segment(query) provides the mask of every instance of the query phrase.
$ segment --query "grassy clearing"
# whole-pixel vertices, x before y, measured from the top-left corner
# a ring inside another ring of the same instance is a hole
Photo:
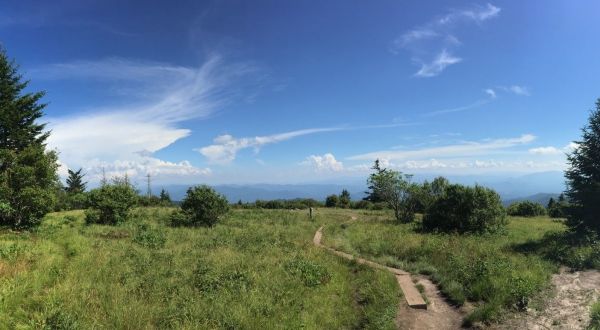
[[[173,228],[165,226],[170,208],[137,209],[133,221],[119,226],[85,225],[81,211],[55,213],[47,216],[42,225],[33,232],[13,232],[7,229],[0,230],[0,328],[114,328],[118,329],[165,328],[347,328],[392,329],[400,296],[395,279],[387,272],[377,271],[345,261],[313,246],[312,237],[325,215],[313,222],[307,219],[305,212],[246,210],[235,211],[215,228]],[[347,214],[334,212],[327,215],[327,223],[338,225],[347,219]]]
[[[543,239],[549,233],[561,232],[565,230],[564,225],[545,217],[527,218],[512,218],[505,233],[500,235],[483,235],[427,234],[418,232],[418,224],[397,224],[387,212],[362,212],[360,217],[361,221],[349,222],[324,228],[324,243],[349,253],[356,254],[376,260],[384,264],[418,273],[429,275],[441,288],[450,301],[458,305],[464,304],[467,300],[475,302],[476,308],[466,319],[466,323],[499,320],[503,312],[509,309],[517,310],[537,305],[533,299],[548,287],[551,274],[557,271],[557,265],[540,254],[524,253],[518,250],[522,244]]]

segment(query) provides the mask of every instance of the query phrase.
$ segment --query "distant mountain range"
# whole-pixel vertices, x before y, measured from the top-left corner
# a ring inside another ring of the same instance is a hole
[[[349,191],[353,200],[360,200],[365,196],[366,186],[365,180],[349,179],[342,183],[317,183],[295,184],[266,184],[214,185],[215,190],[225,195],[231,203],[240,200],[244,202],[252,202],[258,199],[265,200],[279,199],[312,198],[323,201],[329,194],[339,194],[344,188]],[[565,189],[563,172],[545,172],[513,177],[501,176],[447,176],[449,181],[469,185],[479,184],[496,190],[506,203],[525,199],[539,202],[545,205],[550,197],[556,197]],[[182,200],[189,185],[166,185],[161,187],[169,191],[173,200]],[[435,176],[415,176],[415,181],[431,180]]]
[[[529,196],[518,198],[513,199],[503,200],[503,205],[507,206],[513,203],[526,200],[529,201],[542,204],[542,205],[546,206],[551,198],[555,199],[556,201],[558,198],[559,194],[551,193],[540,193]]]

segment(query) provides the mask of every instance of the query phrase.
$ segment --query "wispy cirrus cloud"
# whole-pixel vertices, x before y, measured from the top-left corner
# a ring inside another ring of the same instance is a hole
[[[83,167],[93,176],[110,169],[128,171],[134,171],[138,174],[153,173],[166,176],[181,175],[207,175],[211,171],[207,169],[194,168],[188,161],[168,162],[155,158],[154,153],[189,135],[192,131],[179,126],[186,120],[208,117],[235,98],[235,82],[256,69],[250,65],[225,63],[219,56],[211,56],[203,64],[196,68],[121,59],[106,59],[98,61],[79,61],[57,64],[31,70],[44,79],[101,80],[118,87],[131,88],[139,91],[131,103],[92,109],[84,113],[49,119],[49,127],[53,132],[49,139],[49,147],[58,149],[62,163],[70,167]]]
[[[532,142],[537,138],[531,134],[525,134],[521,136],[514,138],[496,139],[473,142],[465,142],[456,144],[437,147],[409,150],[384,150],[351,156],[346,159],[351,160],[368,160],[373,161],[376,159],[384,159],[388,161],[397,160],[419,160],[435,158],[466,157],[470,157],[506,151],[507,149]]]
[[[201,153],[210,163],[225,164],[232,162],[236,157],[237,153],[241,150],[249,148],[253,148],[257,151],[263,146],[289,140],[297,137],[319,133],[337,131],[344,129],[339,127],[333,127],[329,128],[314,128],[298,130],[270,135],[252,137],[236,138],[228,134],[218,136],[213,140],[213,144],[195,150]]]
[[[474,24],[479,25],[488,20],[498,16],[501,10],[500,8],[488,3],[486,6],[476,6],[464,9],[452,10],[445,15],[433,19],[425,24],[416,27],[405,32],[392,42],[391,51],[396,54],[404,50],[408,51],[411,55],[412,59],[420,68],[414,75],[418,77],[433,77],[438,75],[451,65],[459,63],[463,60],[461,57],[455,55],[454,52],[462,43],[455,33],[461,25]]]
[[[257,152],[265,145],[273,144],[289,140],[295,138],[303,136],[329,132],[355,130],[392,128],[397,127],[412,125],[412,123],[395,123],[391,124],[356,126],[343,126],[316,128],[310,128],[291,131],[276,134],[250,137],[236,138],[229,134],[220,135],[213,139],[213,144],[203,147],[195,149],[205,157],[210,163],[219,164],[227,164],[235,160],[238,152],[245,149],[252,148]]]

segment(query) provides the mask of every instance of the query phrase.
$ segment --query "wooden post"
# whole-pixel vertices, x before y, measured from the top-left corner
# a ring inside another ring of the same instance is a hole
[[[312,221],[313,217],[313,208],[311,207],[309,207],[309,217]]]

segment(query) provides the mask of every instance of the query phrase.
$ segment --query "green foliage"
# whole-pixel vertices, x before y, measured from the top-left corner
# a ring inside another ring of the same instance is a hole
[[[330,281],[331,277],[330,273],[328,272],[326,268],[309,260],[299,257],[295,257],[295,258],[287,262],[284,267],[288,273],[298,278],[303,282],[305,286],[312,287],[320,285],[325,284]]]
[[[415,209],[417,212],[426,213],[429,207],[439,198],[443,195],[446,189],[449,185],[449,181],[445,178],[440,176],[435,178],[431,183],[425,180],[421,186],[415,187],[415,191],[413,195],[413,202],[415,206]]]
[[[173,210],[169,208],[137,208],[131,211],[132,222],[118,227],[110,226],[84,225],[83,210],[48,214],[36,230],[17,233],[9,229],[2,230],[0,244],[2,315],[0,319],[0,329],[221,329],[258,329],[275,326],[284,329],[393,329],[400,293],[394,276],[385,272],[350,263],[315,248],[310,242],[319,224],[308,221],[304,212],[291,212],[284,210],[247,209],[234,211],[214,228],[177,228],[164,226]],[[295,259],[308,261],[330,274],[329,282],[313,286],[306,286],[300,275],[293,275],[285,269],[285,264]],[[166,239],[163,248],[149,248],[135,240],[140,224],[162,231]],[[348,220],[345,210],[332,210],[323,219],[333,224]],[[291,220],[286,223],[281,219],[286,216]]]
[[[541,204],[529,201],[520,201],[512,204],[508,207],[507,211],[508,215],[514,216],[531,217],[541,216],[546,215],[546,210]]]
[[[161,191],[159,197],[163,205],[171,205],[172,203],[172,201],[169,192],[164,189],[161,189]]]
[[[432,231],[467,233],[488,233],[496,232],[504,228],[507,224],[506,213],[501,203],[500,196],[493,190],[479,186],[471,187],[455,184],[446,187],[444,194],[435,201],[428,210],[428,212],[423,219],[422,225],[425,230]]]
[[[558,201],[554,201],[553,197],[549,201],[547,208],[548,215],[553,218],[566,218],[567,214],[567,211],[569,207],[569,203],[565,200],[564,194],[561,194],[558,199]]]
[[[419,185],[410,182],[412,175],[404,175],[400,172],[388,169],[381,168],[377,159],[373,168],[375,172],[370,175],[367,182],[370,190],[369,196],[367,200],[384,200],[390,208],[394,211],[394,215],[397,221],[405,223],[414,221],[416,209],[415,197],[418,193]]]
[[[93,223],[115,225],[125,222],[129,215],[130,211],[137,201],[137,193],[130,185],[124,182],[115,181],[115,183],[103,185],[102,187],[94,189],[89,192],[89,209],[86,210],[86,222],[89,224]]]
[[[172,226],[204,226],[213,227],[219,220],[219,219],[229,211],[229,205],[225,197],[218,193],[208,186],[204,185],[189,188],[186,195],[181,205],[181,212],[175,212],[171,219]]]
[[[161,248],[165,245],[166,237],[163,229],[161,228],[151,226],[146,223],[142,223],[137,226],[135,236],[133,237],[133,241],[145,247],[156,249],[157,248]]]
[[[588,326],[588,330],[600,330],[600,301],[596,301],[590,308],[590,322]]]
[[[82,181],[85,174],[82,173],[81,167],[79,170],[75,171],[68,169],[68,176],[66,180],[67,186],[65,189],[68,194],[79,194],[84,192],[86,188],[87,182]]]
[[[570,167],[565,173],[567,181],[567,196],[571,206],[567,210],[568,225],[573,229],[588,228],[600,231],[600,193],[600,98],[596,103],[596,109],[591,112],[588,123],[582,130],[583,134],[582,139],[576,142],[578,146],[568,157]]]
[[[558,269],[557,264],[537,253],[524,253],[514,248],[531,240],[541,240],[545,233],[562,232],[566,229],[563,224],[544,217],[527,219],[515,218],[507,226],[505,235],[460,235],[453,233],[428,234],[420,231],[412,224],[399,224],[389,221],[385,221],[380,212],[364,212],[361,216],[366,220],[341,226],[326,226],[324,236],[326,244],[348,253],[370,259],[389,266],[427,275],[437,284],[448,300],[457,305],[461,305],[469,301],[474,302],[477,307],[466,319],[466,324],[477,322],[488,322],[501,319],[503,314],[509,311],[519,311],[537,304],[550,284],[550,275]]]
[[[351,204],[351,197],[349,192],[345,189],[343,189],[339,197],[339,200],[338,205],[342,208],[350,208]]]
[[[337,207],[339,200],[338,196],[334,194],[327,196],[325,203],[325,206],[330,208]]]
[[[284,200],[285,199],[275,200],[257,200],[253,203],[248,203],[244,204],[243,208],[250,208],[273,209],[286,209],[290,210],[295,209],[306,209],[312,207],[316,207],[323,206],[323,204],[316,200],[309,198],[305,199],[299,198],[298,199]]]
[[[4,204],[0,219],[1,224],[17,227],[30,227],[38,224],[46,213],[52,210],[56,200],[55,189],[57,182],[56,170],[57,168],[55,152],[45,152],[43,146],[33,145],[19,151],[9,150],[0,148],[0,204]]]

